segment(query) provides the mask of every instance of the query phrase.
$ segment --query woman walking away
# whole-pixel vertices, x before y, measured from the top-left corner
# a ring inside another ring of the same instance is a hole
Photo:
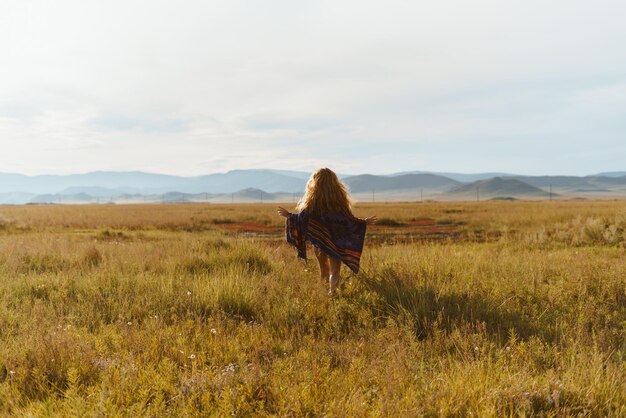
[[[342,262],[346,264],[354,273],[358,273],[360,260],[365,237],[366,226],[376,223],[376,216],[363,219],[355,217],[352,212],[352,204],[347,188],[333,171],[327,168],[321,168],[312,174],[307,183],[305,193],[296,208],[297,213],[291,213],[282,207],[278,207],[278,214],[286,218],[286,240],[297,249],[298,257],[306,260],[306,240],[314,245],[315,254],[319,263],[322,280],[328,280],[330,288],[329,293],[333,295],[341,279],[340,272]]]

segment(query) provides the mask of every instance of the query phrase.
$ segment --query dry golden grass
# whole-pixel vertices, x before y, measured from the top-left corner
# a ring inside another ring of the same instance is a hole
[[[626,415],[626,204],[622,202],[543,202],[426,203],[358,204],[356,215],[378,215],[386,224],[369,229],[360,275],[346,275],[337,296],[329,299],[313,262],[303,265],[282,239],[281,222],[271,205],[0,206],[0,414],[22,415],[234,416],[463,416],[542,415],[622,416]]]

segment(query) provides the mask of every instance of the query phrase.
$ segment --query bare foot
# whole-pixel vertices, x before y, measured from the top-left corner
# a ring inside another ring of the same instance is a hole
[[[341,276],[339,276],[331,275],[329,279],[329,283],[330,289],[328,294],[333,295],[338,287],[341,280]]]

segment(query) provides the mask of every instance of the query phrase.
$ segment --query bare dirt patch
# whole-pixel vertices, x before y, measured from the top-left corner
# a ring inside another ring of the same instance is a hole
[[[444,224],[432,218],[420,218],[411,220],[399,226],[389,227],[385,225],[374,225],[369,227],[367,239],[371,242],[376,243],[423,241],[455,239],[459,239],[461,235],[458,225],[445,223]]]
[[[283,227],[281,226],[264,225],[259,223],[245,222],[235,222],[231,223],[224,223],[216,225],[220,228],[230,232],[248,235],[275,236],[279,236],[283,234]]]

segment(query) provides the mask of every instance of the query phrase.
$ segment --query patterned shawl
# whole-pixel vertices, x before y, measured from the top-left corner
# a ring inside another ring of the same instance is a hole
[[[290,213],[286,221],[286,241],[297,249],[298,257],[306,260],[306,241],[309,241],[323,252],[334,258],[339,259],[349,267],[354,273],[358,273],[361,254],[364,243],[366,228],[366,222],[360,219],[337,214],[312,215],[304,211],[300,213]]]

